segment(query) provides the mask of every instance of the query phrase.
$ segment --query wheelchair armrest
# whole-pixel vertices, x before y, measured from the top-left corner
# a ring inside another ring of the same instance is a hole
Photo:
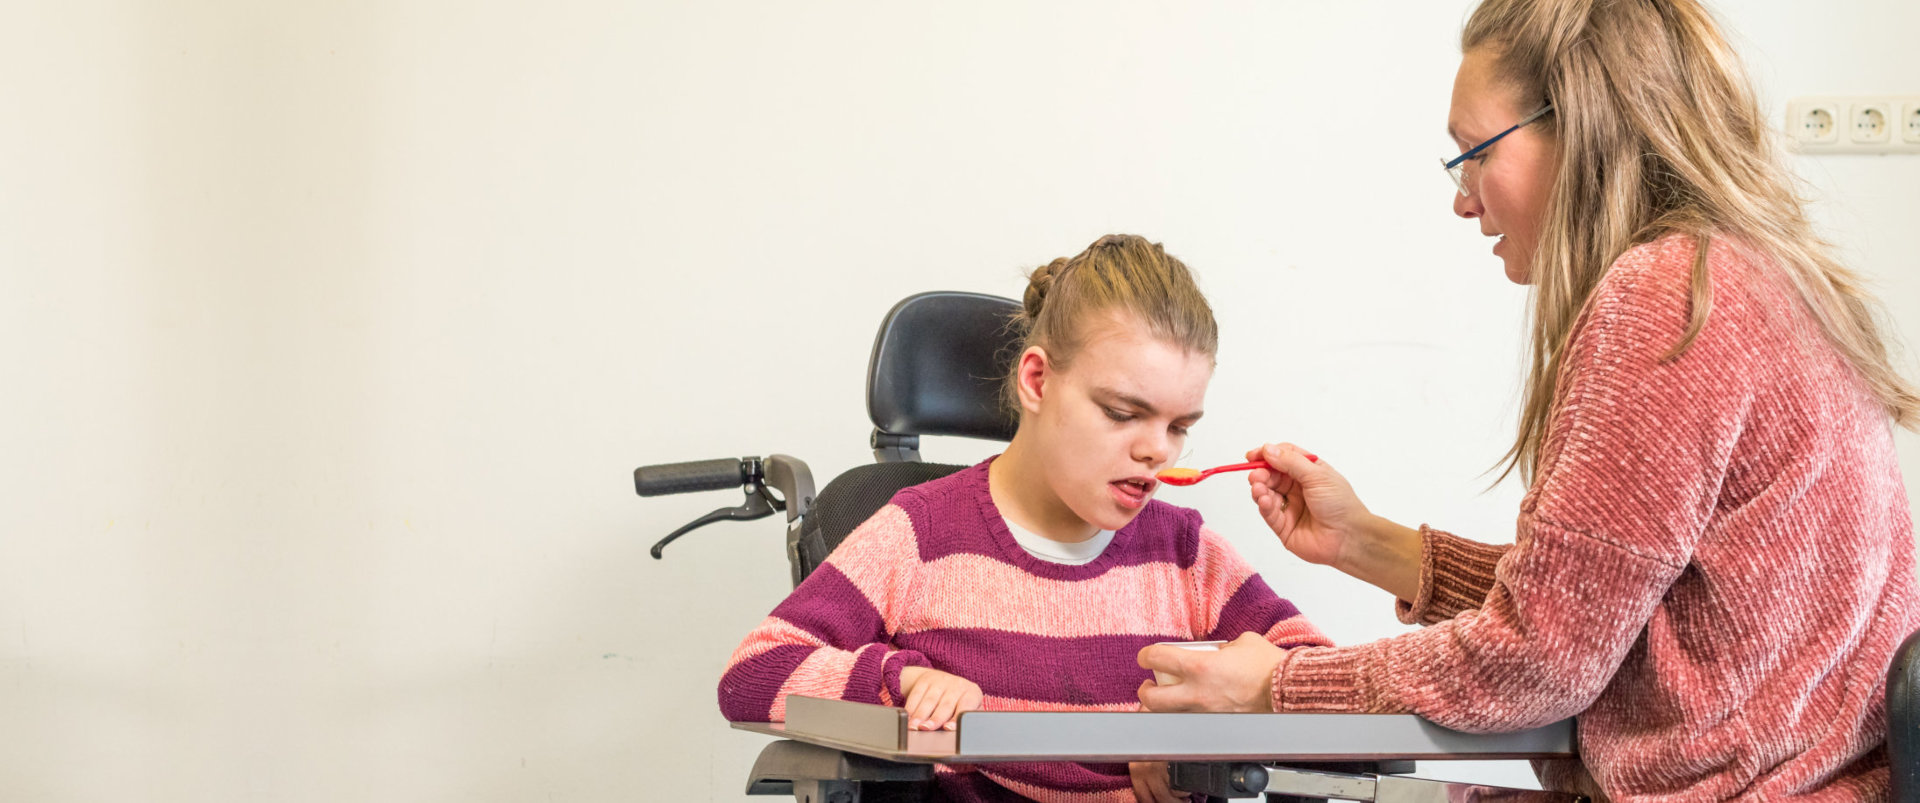
[[[791,523],[804,518],[811,510],[816,494],[814,483],[809,466],[803,460],[782,454],[772,454],[763,460],[764,482],[780,492],[786,514],[786,520]]]
[[[757,758],[751,771],[746,791],[747,795],[791,795],[796,781],[841,781],[859,783],[931,783],[934,776],[932,765],[893,762],[792,740],[781,740],[766,746]]]

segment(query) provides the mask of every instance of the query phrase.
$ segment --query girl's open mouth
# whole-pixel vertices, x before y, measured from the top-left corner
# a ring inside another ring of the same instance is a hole
[[[1157,484],[1154,480],[1145,478],[1129,478],[1112,482],[1108,484],[1114,497],[1122,506],[1131,509],[1143,507]]]

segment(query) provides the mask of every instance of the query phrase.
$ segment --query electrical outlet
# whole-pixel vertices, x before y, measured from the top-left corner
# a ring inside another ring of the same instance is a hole
[[[1817,146],[1837,144],[1839,140],[1841,105],[1830,98],[1801,98],[1790,102],[1788,106],[1787,119],[1788,132],[1792,142],[1800,146],[1800,150],[1810,150]]]
[[[1905,153],[1920,154],[1920,96],[1816,96],[1791,99],[1788,104],[1785,124],[1791,150],[1811,154],[1840,153],[1871,154]]]
[[[1849,141],[1855,144],[1877,144],[1889,142],[1892,125],[1892,112],[1889,103],[1882,101],[1855,102],[1849,105]]]

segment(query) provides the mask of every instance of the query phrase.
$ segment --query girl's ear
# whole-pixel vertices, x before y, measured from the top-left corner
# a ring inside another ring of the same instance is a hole
[[[1038,414],[1041,402],[1045,394],[1047,380],[1052,376],[1053,371],[1046,352],[1037,345],[1025,350],[1020,357],[1016,377],[1016,390],[1022,410],[1027,414]]]

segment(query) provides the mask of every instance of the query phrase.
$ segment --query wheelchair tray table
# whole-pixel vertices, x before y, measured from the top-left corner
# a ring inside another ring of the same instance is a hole
[[[896,762],[921,763],[978,763],[1032,761],[1110,762],[1152,760],[1203,762],[1242,761],[1342,762],[1347,761],[1568,758],[1574,756],[1573,723],[1569,720],[1530,730],[1500,734],[1472,734],[1446,729],[1414,715],[983,711],[964,712],[955,731],[909,731],[905,712],[900,708],[792,695],[787,698],[786,723],[731,723],[737,729],[785,738]]]

